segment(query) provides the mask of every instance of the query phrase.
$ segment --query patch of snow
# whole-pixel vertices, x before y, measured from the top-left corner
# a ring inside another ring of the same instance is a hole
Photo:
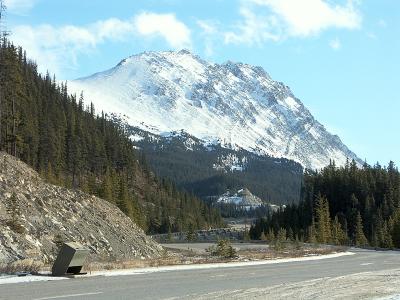
[[[228,171],[228,170],[232,172],[235,171],[244,171],[246,167],[247,163],[247,159],[246,157],[240,158],[236,155],[234,154],[228,154],[228,155],[220,157],[217,163],[213,164],[213,168],[217,170]]]
[[[387,297],[376,299],[379,300],[400,300],[400,294],[396,294],[398,295],[392,295]]]
[[[53,281],[62,280],[69,279],[65,277],[61,277],[45,276],[34,275],[20,276],[22,277],[11,275],[3,275],[5,276],[0,276],[0,285],[5,284],[25,283],[43,281]]]
[[[131,141],[135,142],[139,142],[143,140],[145,138],[141,136],[136,134],[133,134],[129,137]]]
[[[336,258],[338,257],[354,255],[356,253],[350,252],[344,252],[340,253],[336,253],[325,255],[283,259],[265,260],[259,261],[237,262],[206,264],[179,265],[173,266],[153,267],[137,269],[120,270],[102,271],[94,272],[90,275],[85,276],[98,276],[100,275],[107,276],[139,275],[151,273],[175,271],[196,270],[208,269],[225,268],[240,267],[253,266],[288,263],[307,261],[314,261],[319,260]]]

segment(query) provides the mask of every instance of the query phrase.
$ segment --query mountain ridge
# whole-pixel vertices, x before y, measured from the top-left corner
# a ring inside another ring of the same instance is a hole
[[[175,52],[146,52],[128,57],[109,70],[69,82],[69,89],[78,93],[83,91],[86,98],[94,103],[96,107],[105,111],[127,115],[130,124],[157,134],[182,130],[208,143],[218,143],[225,147],[245,149],[255,153],[291,159],[301,163],[305,168],[318,169],[329,164],[330,160],[335,160],[338,165],[344,165],[347,159],[353,159],[362,164],[361,160],[345,146],[337,135],[330,134],[321,123],[317,121],[303,104],[284,83],[273,80],[262,67],[228,61],[222,64],[208,62],[186,50]]]

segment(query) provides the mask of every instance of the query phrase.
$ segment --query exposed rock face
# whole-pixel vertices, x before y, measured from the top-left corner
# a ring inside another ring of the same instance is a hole
[[[207,144],[218,144],[231,149],[241,148],[261,155],[265,154],[275,157],[282,157],[297,161],[307,168],[322,168],[329,164],[330,160],[335,160],[337,165],[344,165],[347,159],[354,159],[360,164],[364,163],[343,144],[339,137],[330,133],[314,118],[310,112],[285,84],[273,80],[262,68],[241,63],[227,62],[223,64],[216,64],[203,60],[187,51],[178,52],[147,52],[127,58],[112,69],[70,82],[69,86],[70,90],[79,93],[83,90],[87,101],[92,101],[98,109],[128,116],[130,124],[156,134],[183,130]]]
[[[218,203],[233,204],[242,207],[246,209],[256,208],[261,206],[265,203],[258,197],[254,195],[246,188],[240,190],[235,193],[230,193],[232,192],[228,191],[219,197],[217,200]]]
[[[11,156],[1,152],[0,157],[0,262],[5,263],[27,258],[48,262],[55,258],[56,250],[55,240],[76,241],[90,248],[94,257],[106,259],[114,258],[119,259],[129,259],[159,256],[162,252],[162,247],[150,238],[115,206],[106,201],[77,190],[71,190],[45,183],[29,166]],[[22,227],[23,233],[15,232],[10,224],[11,214],[6,210],[14,193],[16,197],[16,202],[20,211],[18,218]]]

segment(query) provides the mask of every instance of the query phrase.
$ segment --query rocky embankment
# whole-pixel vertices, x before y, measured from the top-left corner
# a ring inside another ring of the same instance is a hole
[[[149,237],[114,205],[97,197],[89,195],[77,190],[72,190],[48,184],[41,179],[38,174],[25,164],[11,156],[1,152],[0,157],[0,263],[7,263],[23,259],[30,259],[47,263],[53,260],[57,251],[57,241],[77,241],[91,249],[93,258],[108,260],[117,259],[131,259],[157,257],[162,253],[162,247]]]

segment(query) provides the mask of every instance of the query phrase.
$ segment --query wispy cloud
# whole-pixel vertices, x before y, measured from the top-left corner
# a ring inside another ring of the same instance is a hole
[[[9,12],[16,14],[23,15],[27,14],[34,6],[38,1],[39,0],[5,0],[4,2]]]
[[[211,20],[198,20],[197,23],[201,31],[201,36],[203,39],[205,56],[210,57],[214,55],[214,51],[216,40],[220,41],[221,35],[218,28],[219,26],[220,25],[216,22]]]
[[[137,29],[138,33],[144,36],[160,36],[164,38],[172,47],[177,49],[182,48],[191,48],[190,30],[184,23],[178,20],[174,14],[158,14],[145,12],[136,16],[134,22],[135,26]]]
[[[349,0],[343,5],[335,5],[330,2],[322,0],[241,0],[240,13],[242,20],[235,25],[235,30],[228,31],[225,35],[225,43],[232,43],[259,44],[269,40],[273,40],[277,41],[291,37],[307,37],[316,35],[323,31],[331,28],[346,29],[353,30],[361,27],[362,17],[358,9],[358,1],[353,0]]]
[[[41,72],[48,70],[62,76],[63,70],[70,69],[78,68],[78,59],[80,55],[90,53],[96,49],[98,45],[107,42],[125,42],[140,36],[144,37],[157,36],[163,38],[170,47],[175,48],[190,47],[191,43],[190,38],[190,31],[183,23],[178,21],[173,14],[164,14],[142,13],[128,20],[123,20],[116,18],[112,18],[100,21],[83,26],[66,25],[58,27],[46,24],[38,26],[22,25],[12,28],[13,33],[11,37],[14,43],[23,47],[38,64]]]

